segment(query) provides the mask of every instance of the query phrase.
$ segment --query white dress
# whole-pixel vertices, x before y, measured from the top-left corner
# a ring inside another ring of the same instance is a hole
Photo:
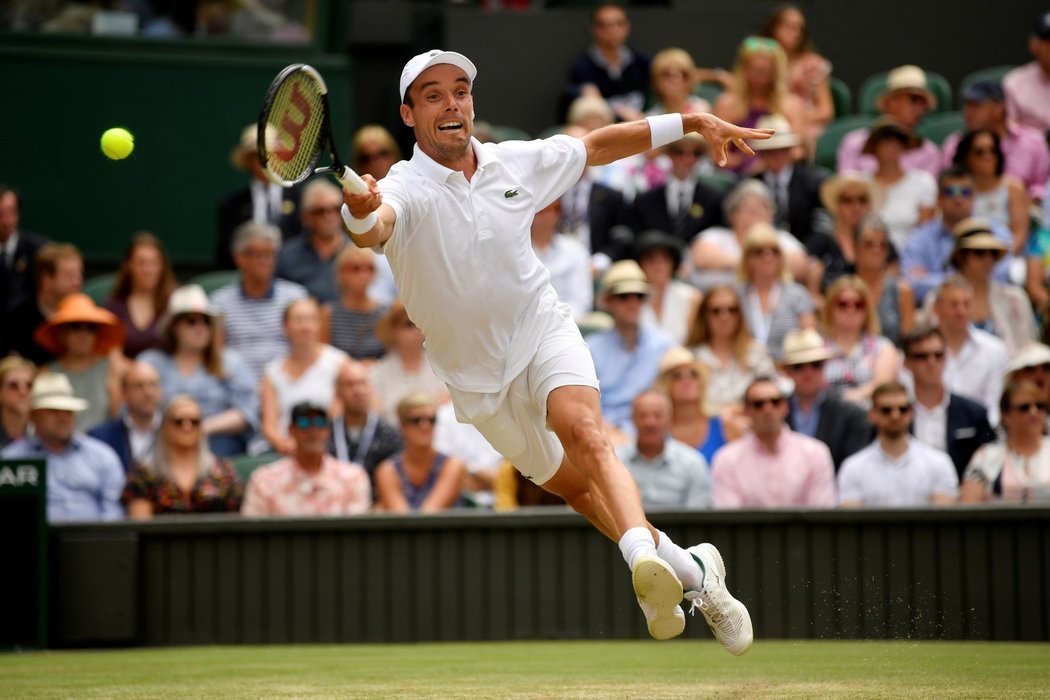
[[[276,394],[279,413],[279,428],[282,435],[286,435],[292,409],[296,404],[307,401],[318,404],[326,408],[331,405],[334,398],[335,383],[341,364],[349,358],[346,353],[332,346],[325,344],[317,360],[300,376],[294,379],[283,370],[286,357],[278,357],[265,365],[264,374],[269,380]]]
[[[394,352],[390,352],[371,366],[370,378],[375,391],[380,399],[380,415],[395,426],[400,424],[397,414],[397,404],[408,394],[415,391],[421,391],[430,394],[440,402],[446,400],[447,388],[443,382],[437,378],[425,356],[416,372],[409,373],[404,369],[400,357]]]
[[[922,170],[914,169],[906,171],[904,177],[889,187],[882,188],[883,198],[879,213],[887,226],[890,238],[898,251],[904,250],[906,241],[918,224],[920,208],[935,207],[937,195],[937,184],[933,176]]]
[[[692,320],[691,315],[700,292],[689,284],[676,280],[672,280],[665,291],[661,309],[661,314],[658,319],[653,308],[647,301],[642,310],[641,323],[660,326],[672,336],[677,343],[684,344]]]

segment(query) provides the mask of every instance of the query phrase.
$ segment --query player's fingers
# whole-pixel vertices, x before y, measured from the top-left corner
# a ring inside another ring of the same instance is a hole
[[[766,128],[761,129],[749,129],[746,138],[760,140],[764,140],[769,138],[775,134],[775,130]]]
[[[736,146],[745,154],[751,156],[755,155],[753,150],[747,143],[744,139],[740,138],[735,139]]]
[[[719,167],[724,167],[728,160],[728,140],[721,140],[719,143],[717,160]]]

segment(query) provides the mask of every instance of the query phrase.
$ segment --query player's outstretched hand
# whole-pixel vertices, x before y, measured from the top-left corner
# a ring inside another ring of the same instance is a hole
[[[376,180],[371,175],[365,174],[360,177],[367,186],[367,191],[360,194],[353,193],[345,185],[343,188],[344,200],[350,212],[355,218],[364,219],[372,212],[377,210],[382,203],[382,197],[379,191]]]
[[[728,159],[727,155],[729,143],[734,144],[739,150],[748,155],[755,155],[753,151],[745,140],[762,140],[770,138],[775,132],[771,129],[758,129],[741,127],[725,121],[711,114],[703,113],[699,114],[682,115],[689,118],[686,131],[694,131],[702,135],[708,143],[716,163],[720,166],[724,166]]]

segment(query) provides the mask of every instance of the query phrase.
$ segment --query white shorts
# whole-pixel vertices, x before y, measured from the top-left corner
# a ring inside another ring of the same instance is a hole
[[[473,424],[495,449],[503,455],[523,475],[539,486],[556,474],[564,458],[564,450],[558,438],[547,425],[547,399],[551,391],[562,386],[587,386],[598,389],[598,382],[591,354],[572,318],[559,316],[545,334],[530,364],[506,387],[498,393],[465,392],[448,387],[458,420]]]

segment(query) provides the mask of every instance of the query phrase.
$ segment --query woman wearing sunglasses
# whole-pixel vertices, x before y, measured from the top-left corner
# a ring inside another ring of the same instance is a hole
[[[32,362],[17,355],[11,355],[0,360],[0,449],[25,436],[29,420],[31,388],[36,372],[36,366]]]
[[[869,290],[862,280],[854,275],[840,278],[828,291],[827,302],[822,313],[826,345],[835,354],[826,363],[824,373],[829,391],[839,393],[842,398],[867,408],[873,389],[877,386],[894,380],[899,362],[898,353],[892,342],[881,335],[879,319]]]
[[[1050,504],[1050,437],[1044,435],[1047,407],[1045,394],[1034,383],[1021,381],[1008,383],[1000,400],[1001,424],[1006,434],[1005,440],[984,444],[973,456],[964,474],[960,492],[960,503],[998,502],[1016,504]]]
[[[202,429],[202,408],[192,396],[176,395],[170,399],[164,412],[156,446],[147,464],[137,464],[130,472],[121,497],[129,516],[134,519],[147,519],[156,515],[213,512],[235,512],[239,510],[242,497],[242,486],[230,462],[216,457],[209,448]]]
[[[437,420],[438,401],[432,396],[423,392],[412,392],[398,402],[397,411],[406,447],[402,453],[380,464],[376,469],[375,476],[378,509],[393,512],[434,512],[458,506],[465,477],[465,466],[459,459],[437,452],[433,446],[434,430]]]
[[[1011,231],[1014,241],[1013,251],[1019,254],[1024,250],[1030,227],[1029,209],[1031,204],[1027,189],[1021,180],[1004,172],[1005,158],[999,135],[990,129],[978,129],[964,135],[957,146],[954,158],[954,164],[963,168],[973,176],[975,184],[973,214]]]

